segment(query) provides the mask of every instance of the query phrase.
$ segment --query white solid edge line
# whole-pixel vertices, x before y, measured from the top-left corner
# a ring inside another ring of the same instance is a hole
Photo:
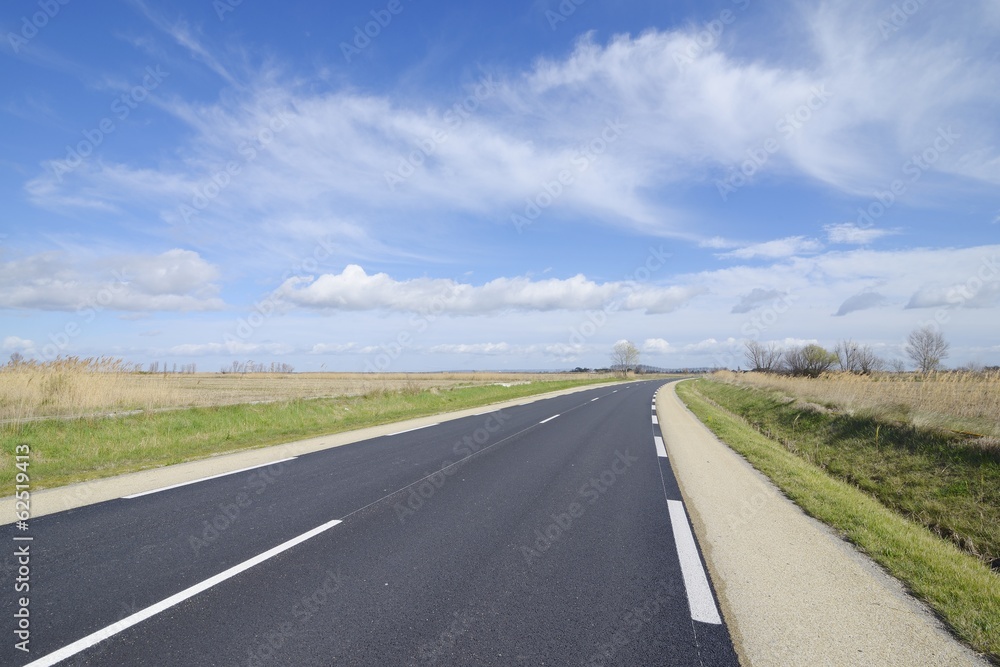
[[[654,439],[657,451],[659,457],[668,457],[662,438],[659,436],[654,436]]]
[[[235,470],[180,483],[156,489],[123,496],[126,499],[131,499],[193,484],[230,475],[236,474],[250,470],[293,460],[298,457],[294,456]]]
[[[658,419],[656,415],[652,415],[652,423],[654,424],[658,424]]]
[[[118,633],[192,597],[280,553],[325,531],[343,521],[334,519],[254,557],[125,618],[24,666],[27,667],[48,667],[68,658]]]
[[[388,434],[384,437],[389,437],[402,434],[407,433],[414,431],[439,425],[441,423],[435,423],[422,426],[419,426],[412,428]]]
[[[558,417],[561,414],[557,414],[539,422],[539,424],[543,424],[552,420]]]
[[[704,568],[703,568],[687,518],[683,503],[675,500],[667,500],[669,514],[686,590],[692,619],[696,621],[718,625],[722,622],[714,601]]]

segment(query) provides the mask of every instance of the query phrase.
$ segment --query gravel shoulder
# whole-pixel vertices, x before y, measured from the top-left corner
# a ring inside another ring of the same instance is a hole
[[[927,607],[907,594],[901,584],[821,523],[809,517],[739,455],[717,439],[678,399],[674,382],[659,390],[656,405],[661,431],[742,664],[756,666],[836,665],[841,666],[986,666],[990,664],[954,639]]]

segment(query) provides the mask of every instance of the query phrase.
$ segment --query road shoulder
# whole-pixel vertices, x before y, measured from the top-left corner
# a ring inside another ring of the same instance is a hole
[[[825,526],[805,514],[747,462],[719,440],[685,407],[676,394],[676,383],[669,383],[658,391],[656,406],[663,438],[720,599],[721,607],[743,665],[861,665],[984,666],[989,664],[953,638],[925,606],[907,594],[901,584]]]

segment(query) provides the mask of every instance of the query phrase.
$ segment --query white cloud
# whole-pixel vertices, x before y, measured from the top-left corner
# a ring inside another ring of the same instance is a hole
[[[239,341],[234,339],[225,342],[197,343],[182,344],[173,346],[166,350],[167,354],[177,356],[237,355],[260,354],[286,355],[295,351],[295,347],[291,345],[282,343],[256,343],[245,341]]]
[[[785,258],[805,254],[813,254],[820,251],[823,247],[821,243],[813,239],[809,239],[803,236],[793,236],[745,246],[729,252],[718,254],[718,257],[728,259],[752,259],[756,258],[771,259]]]
[[[648,338],[643,343],[641,347],[642,351],[654,354],[662,354],[670,352],[674,349],[667,340],[660,338]]]
[[[739,302],[733,306],[730,312],[736,314],[747,313],[763,307],[780,299],[786,295],[786,293],[775,289],[766,289],[757,287],[751,290],[749,293],[741,295]]]
[[[859,226],[855,223],[839,223],[824,226],[829,243],[863,245],[867,245],[880,238],[898,233],[898,231]]]
[[[947,308],[967,307],[972,308],[987,308],[1000,305],[1000,275],[996,275],[992,281],[986,282],[971,280],[964,283],[945,285],[926,285],[922,287],[913,294],[906,306],[907,309],[934,308],[938,307]]]
[[[310,354],[331,354],[354,353],[367,353],[362,350],[371,348],[365,348],[354,342],[347,342],[349,343],[337,344],[319,343],[312,346],[309,351]]]
[[[283,220],[325,220],[350,214],[364,220],[369,238],[386,238],[390,227],[403,245],[422,236],[406,224],[414,210],[481,214],[505,219],[522,209],[565,169],[574,181],[560,190],[544,213],[696,239],[699,235],[680,199],[671,200],[668,185],[704,183],[733,171],[769,138],[778,141],[779,150],[760,168],[767,173],[799,175],[865,197],[899,177],[905,162],[933,142],[940,127],[952,125],[981,148],[959,142],[931,165],[931,171],[1000,183],[996,112],[1000,106],[1000,91],[981,82],[1000,80],[1000,63],[978,56],[994,37],[974,6],[920,8],[920,28],[908,26],[884,40],[877,30],[880,9],[860,2],[827,4],[788,13],[789,23],[776,24],[761,38],[749,24],[727,27],[727,41],[680,68],[672,55],[691,46],[700,27],[614,36],[603,44],[586,34],[564,58],[543,59],[519,73],[484,75],[489,87],[475,113],[458,124],[449,115],[452,104],[475,89],[475,84],[446,100],[402,102],[393,97],[344,89],[322,92],[272,65],[255,72],[224,67],[191,29],[149,17],[191,54],[226,80],[240,83],[215,103],[190,103],[174,98],[156,102],[191,130],[176,152],[142,165],[93,160],[58,179],[49,170],[28,183],[28,193],[38,204],[123,210],[148,205],[181,232],[222,235],[234,221],[281,230]],[[181,210],[247,140],[276,124],[273,141],[252,143],[240,159],[240,172],[187,223]],[[786,40],[795,46],[785,62],[769,57],[749,57],[740,47],[757,39]],[[416,151],[421,161],[392,193],[385,179]],[[779,123],[809,102],[815,103],[802,127],[791,133]],[[774,242],[757,250],[739,249],[734,256],[786,257]],[[445,134],[429,154],[419,155],[421,142]],[[816,242],[801,241],[795,252],[816,251]],[[608,123],[621,125],[609,141]],[[852,233],[845,228],[832,233],[839,238]]]
[[[316,278],[308,277],[291,277],[274,292],[277,298],[287,303],[305,308],[355,311],[368,310],[384,310],[439,314],[482,314],[512,311],[594,310],[603,308],[613,303],[623,310],[642,310],[648,313],[665,313],[676,309],[704,291],[702,287],[662,287],[621,282],[596,283],[581,275],[563,279],[532,280],[526,277],[498,278],[479,286],[447,279],[419,278],[399,281],[384,273],[368,275],[361,266],[349,265],[339,274],[325,274]]]
[[[842,316],[853,312],[880,307],[885,305],[890,302],[885,296],[876,292],[865,292],[851,296],[840,305],[835,315]]]
[[[35,344],[32,340],[22,338],[15,336],[6,336],[0,344],[0,349],[6,352],[22,352],[30,355],[35,353]]]
[[[61,252],[46,252],[0,263],[0,282],[6,287],[0,295],[0,308],[17,308],[64,311],[91,308],[96,310],[165,311],[219,310],[224,305],[216,295],[218,288],[212,281],[219,277],[217,268],[203,260],[197,253],[183,250],[171,250],[158,255],[107,256],[95,259],[71,257]]]
[[[433,346],[428,349],[429,352],[443,354],[456,354],[465,355],[469,354],[480,355],[509,355],[518,352],[514,347],[504,342],[498,343],[453,344],[441,344]]]

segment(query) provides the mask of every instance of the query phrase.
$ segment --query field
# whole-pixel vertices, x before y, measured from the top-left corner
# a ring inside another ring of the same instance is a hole
[[[47,364],[7,365],[0,372],[0,487],[13,489],[15,447],[21,443],[31,446],[31,488],[40,489],[238,451],[472,407],[614,379],[610,374],[574,373],[274,374],[137,374],[115,360],[68,360]]]
[[[566,373],[380,373],[214,374],[155,374],[131,372],[127,365],[114,358],[92,359],[68,358],[44,364],[25,363],[0,367],[0,423],[9,425],[47,417],[105,416],[116,413],[197,407],[204,407],[308,399],[366,395],[400,391],[440,390],[482,385],[607,378],[594,374]]]
[[[816,379],[763,373],[735,373],[724,371],[713,375],[713,379],[728,383],[774,390],[833,409],[926,427],[946,429],[983,435],[987,439],[1000,438],[1000,372],[943,372],[926,375],[914,374],[878,374],[867,376],[839,373],[825,374]]]

